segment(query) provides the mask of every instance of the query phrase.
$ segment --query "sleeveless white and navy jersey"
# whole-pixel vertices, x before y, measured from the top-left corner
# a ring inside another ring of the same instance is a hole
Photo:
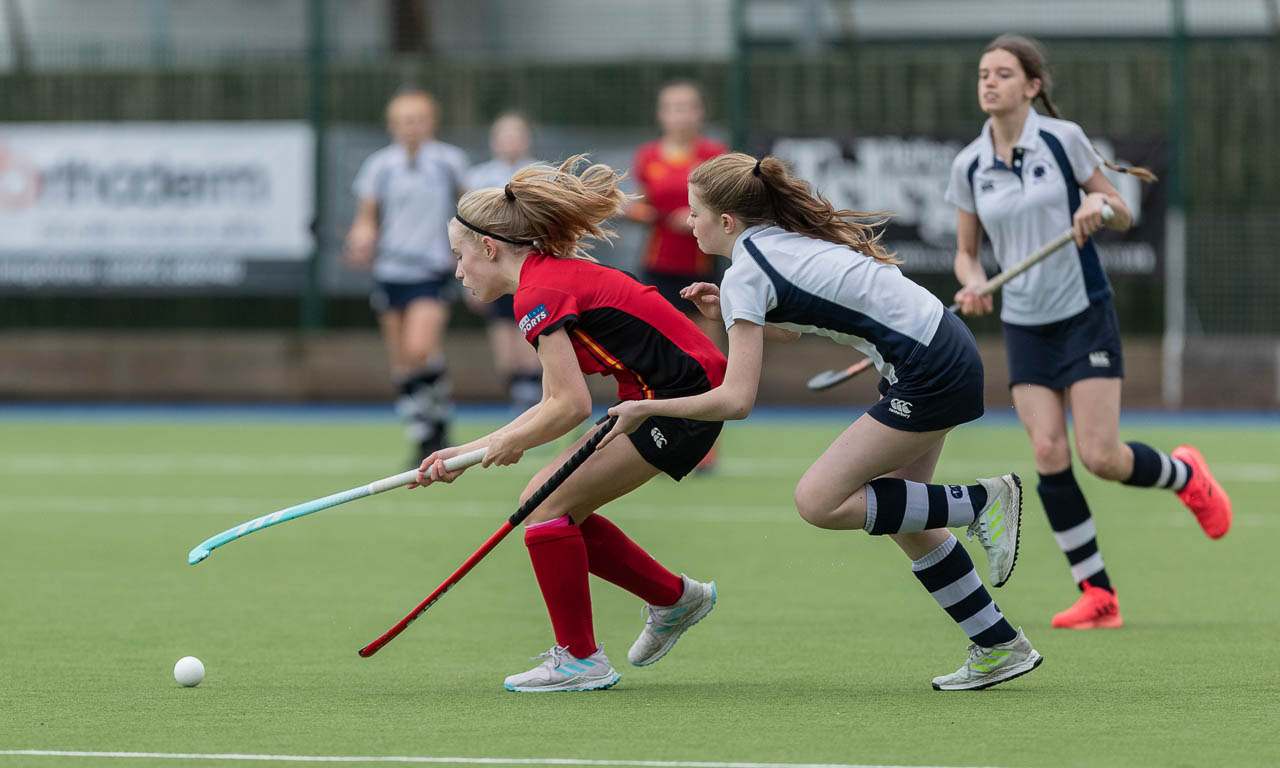
[[[457,191],[462,187],[467,165],[465,153],[461,149],[439,141],[430,141],[420,146],[412,162],[403,146],[393,144],[375,152],[365,160],[353,183],[353,192],[360,200],[372,200],[378,202],[380,219],[377,253],[372,272],[376,280],[393,283],[411,283],[452,276],[455,261],[448,242],[447,226],[456,209]]]
[[[996,155],[991,137],[991,119],[984,124],[981,135],[962,150],[953,163],[945,199],[958,207],[976,215],[991,241],[1000,268],[1007,269],[1071,226],[1073,216],[1084,197],[1080,186],[1091,178],[1101,162],[1078,124],[1037,114],[1031,109],[1008,166]],[[1004,322],[1019,325],[1043,325],[1075,316],[1090,306],[1113,295],[1092,240],[1080,249],[1071,241],[1038,265],[1008,282],[1003,288],[1001,318]]]
[[[936,297],[903,275],[896,265],[883,263],[848,247],[789,232],[777,226],[758,226],[747,229],[734,245],[731,266],[726,270],[720,289],[721,308],[727,328],[740,319],[759,325],[773,324],[788,330],[825,336],[863,352],[891,384],[898,383],[898,372],[904,370],[917,350],[931,343],[945,310]]]

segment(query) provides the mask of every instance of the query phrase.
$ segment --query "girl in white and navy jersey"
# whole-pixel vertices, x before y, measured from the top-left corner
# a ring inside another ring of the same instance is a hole
[[[1109,228],[1125,231],[1133,221],[1124,201],[1102,173],[1098,155],[1079,125],[1062,119],[1049,97],[1050,84],[1039,45],[1021,36],[1003,35],[989,43],[979,65],[979,103],[989,117],[979,137],[962,150],[953,164],[946,198],[958,207],[956,274],[963,286],[954,299],[965,314],[978,315],[992,311],[992,298],[977,295],[987,279],[979,261],[980,229],[987,231],[1000,266],[1006,269],[1070,226],[1075,240],[1003,286],[1001,310],[1014,406],[1031,440],[1039,478],[1038,491],[1055,536],[1083,593],[1075,605],[1053,617],[1053,626],[1076,628],[1120,627],[1122,623],[1115,592],[1103,564],[1090,511],[1072,473],[1065,413],[1070,405],[1080,460],[1093,475],[1131,485],[1172,489],[1193,512],[1210,538],[1224,536],[1231,524],[1231,504],[1197,449],[1184,444],[1168,455],[1141,442],[1120,442],[1118,428],[1123,361],[1112,292],[1090,236],[1103,226],[1101,210],[1106,203],[1115,211]],[[1155,180],[1147,170],[1105,164],[1112,169]],[[1040,99],[1049,116],[1039,115],[1030,105]]]
[[[702,251],[732,259],[721,286],[698,282],[681,291],[706,316],[723,320],[728,329],[729,351],[725,384],[693,397],[621,403],[609,412],[620,417],[614,433],[629,432],[648,417],[663,416],[717,421],[746,418],[756,401],[764,340],[788,341],[810,332],[856,348],[872,358],[881,374],[881,400],[854,422],[803,475],[794,493],[798,512],[810,524],[833,530],[862,529],[873,535],[889,535],[912,560],[912,572],[973,642],[967,663],[953,674],[933,678],[935,690],[981,689],[1033,670],[1042,660],[1023,633],[1009,624],[981,582],[967,553],[947,528],[967,525],[987,549],[994,586],[1002,586],[1011,574],[1016,555],[1022,492],[1016,475],[980,480],[970,485],[937,485],[930,482],[949,429],[982,416],[983,368],[971,333],[935,297],[900,273],[895,259],[878,244],[879,232],[855,220],[868,215],[834,208],[775,159],[732,154],[708,160],[689,177],[690,225]]]
[[[345,244],[348,265],[371,271],[375,283],[370,299],[388,351],[393,379],[400,392],[395,408],[405,421],[407,435],[415,446],[411,463],[416,467],[424,457],[448,444],[447,430],[452,409],[443,353],[443,338],[456,290],[447,227],[462,189],[467,162],[463,150],[435,139],[436,103],[427,92],[407,86],[394,94],[387,107],[387,125],[394,142],[366,158],[352,184],[357,203],[356,214]]]

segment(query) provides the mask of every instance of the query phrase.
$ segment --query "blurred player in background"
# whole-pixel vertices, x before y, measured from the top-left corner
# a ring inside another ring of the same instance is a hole
[[[683,293],[708,318],[722,319],[728,329],[729,355],[724,384],[704,394],[672,399],[627,401],[609,410],[619,418],[613,433],[629,432],[653,417],[719,420],[746,418],[756,401],[765,340],[792,341],[802,333],[816,333],[856,348],[877,363],[882,399],[854,422],[808,469],[794,490],[798,513],[809,523],[828,530],[856,530],[891,537],[911,560],[913,574],[972,641],[964,667],[931,681],[936,690],[983,689],[1030,672],[1043,660],[1023,633],[1008,622],[983,585],[967,553],[947,528],[966,526],[987,551],[993,585],[1006,583],[1016,561],[1021,502],[1019,478],[1011,474],[962,486],[930,483],[948,431],[983,414],[983,365],[969,328],[927,291],[904,276],[879,243],[880,231],[858,220],[876,215],[836,209],[776,159],[734,153],[705,162],[689,178],[690,225],[702,250],[732,260],[720,287],[704,282],[687,287]]]
[[[444,472],[443,459],[486,446],[485,466],[514,464],[530,449],[564,436],[592,413],[585,374],[615,376],[620,400],[675,397],[707,391],[723,381],[726,359],[686,316],[655,292],[621,271],[600,264],[583,253],[583,238],[610,239],[603,222],[619,214],[627,196],[619,189],[620,175],[604,164],[581,169],[581,156],[559,166],[537,165],[519,170],[505,187],[472,191],[461,199],[448,235],[457,258],[457,278],[484,303],[512,293],[522,332],[536,349],[544,370],[543,400],[505,426],[466,445],[437,452],[423,462],[417,482],[425,485],[433,465],[436,477],[450,482],[460,474]],[[506,690],[525,692],[596,690],[614,685],[620,677],[595,641],[589,585],[590,573],[629,591],[649,604],[646,626],[628,653],[630,663],[644,667],[663,657],[685,631],[713,609],[716,585],[673,574],[595,510],[664,473],[679,481],[711,450],[722,423],[660,418],[649,420],[628,440],[616,440],[597,451],[528,517],[524,538],[557,640],[540,666],[505,679]],[[585,434],[533,477],[521,497],[527,498],[590,437]]]
[[[501,296],[488,305],[479,302],[468,290],[463,295],[469,306],[487,318],[487,330],[496,369],[506,380],[513,413],[519,414],[536,404],[542,397],[542,369],[533,346],[526,344],[514,319],[513,296]],[[529,124],[523,115],[517,112],[506,112],[494,120],[488,138],[493,159],[471,168],[466,175],[466,188],[470,191],[487,188],[504,187],[517,170],[535,162],[531,155],[532,137]]]
[[[372,270],[375,286],[370,298],[388,351],[392,375],[400,393],[396,404],[415,449],[413,464],[448,444],[447,431],[452,409],[442,343],[456,289],[446,227],[463,188],[467,160],[461,149],[436,140],[437,110],[433,97],[418,88],[402,88],[392,96],[385,115],[393,143],[366,158],[353,183],[358,208],[346,242],[347,260],[353,267]]]
[[[715,259],[700,250],[689,228],[687,183],[689,174],[704,161],[728,151],[727,145],[701,135],[706,116],[705,100],[700,86],[692,80],[681,79],[668,82],[658,91],[656,115],[662,136],[639,147],[633,159],[632,175],[640,187],[643,198],[626,207],[627,217],[652,226],[643,254],[641,279],[654,287],[679,310],[691,316],[708,337],[719,343],[723,337],[718,323],[706,319],[679,296],[682,288],[696,281],[714,281],[716,274]],[[716,458],[713,451],[699,469],[711,469]]]
[[[1184,444],[1168,454],[1140,442],[1122,443],[1117,435],[1123,367],[1120,337],[1113,295],[1090,236],[1102,227],[1101,208],[1106,203],[1116,212],[1108,227],[1123,231],[1133,223],[1129,209],[1100,169],[1101,159],[1079,125],[1062,119],[1050,98],[1051,83],[1039,45],[1021,36],[1003,35],[989,43],[978,66],[978,104],[990,116],[979,135],[955,159],[946,198],[958,207],[956,275],[963,287],[954,297],[964,314],[979,315],[993,311],[992,298],[977,295],[987,279],[979,260],[980,230],[986,230],[1001,268],[1007,268],[1069,226],[1075,228],[1075,240],[1002,288],[1002,316],[1014,406],[1031,441],[1040,483],[1037,488],[1054,534],[1082,594],[1074,606],[1053,616],[1054,627],[1083,629],[1122,627],[1116,594],[1102,560],[1089,507],[1072,473],[1066,414],[1070,406],[1080,461],[1097,477],[1134,486],[1170,489],[1188,506],[1211,539],[1225,535],[1233,519],[1230,501],[1195,448]],[[1153,182],[1149,170],[1105,165]],[[1031,104],[1040,99],[1049,117],[1037,114]]]

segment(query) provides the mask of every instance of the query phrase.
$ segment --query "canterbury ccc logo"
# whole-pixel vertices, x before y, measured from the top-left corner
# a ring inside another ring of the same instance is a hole
[[[911,414],[912,403],[897,398],[892,398],[889,403],[889,407],[891,412],[904,418],[909,418]]]
[[[650,435],[655,445],[658,449],[662,449],[667,444],[667,439],[656,426],[651,429]]]

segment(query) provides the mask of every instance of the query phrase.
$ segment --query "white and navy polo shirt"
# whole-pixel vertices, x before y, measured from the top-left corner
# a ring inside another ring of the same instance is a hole
[[[498,158],[494,158],[487,162],[473,166],[466,173],[464,186],[467,191],[473,191],[479,189],[505,186],[519,169],[536,162],[533,158],[520,159],[513,163],[509,163]]]
[[[762,326],[768,323],[793,331],[822,335],[863,352],[891,384],[898,383],[898,374],[917,349],[931,343],[945,310],[935,296],[903,275],[896,265],[883,263],[848,247],[786,231],[778,226],[758,226],[747,229],[734,245],[731,266],[726,270],[720,289],[721,307],[727,329],[740,319]]]
[[[1000,268],[1007,269],[1071,226],[1073,216],[1083,198],[1080,186],[1093,176],[1101,162],[1080,126],[1069,121],[1041,116],[1031,109],[1012,154],[1012,167],[995,154],[988,118],[979,137],[964,148],[954,160],[945,199],[963,210],[976,214],[991,241]],[[1003,287],[1001,320],[1016,325],[1041,325],[1072,317],[1094,303],[1112,297],[1112,292],[1092,240],[1079,250],[1072,241]]]
[[[377,258],[372,266],[375,280],[393,283],[410,283],[450,276],[454,270],[454,258],[448,242],[447,226],[456,211],[457,193],[462,187],[467,164],[465,153],[461,149],[439,141],[432,141],[421,145],[412,162],[403,146],[392,144],[374,153],[365,160],[353,183],[353,191],[358,199],[376,201],[379,205],[380,220]]]

